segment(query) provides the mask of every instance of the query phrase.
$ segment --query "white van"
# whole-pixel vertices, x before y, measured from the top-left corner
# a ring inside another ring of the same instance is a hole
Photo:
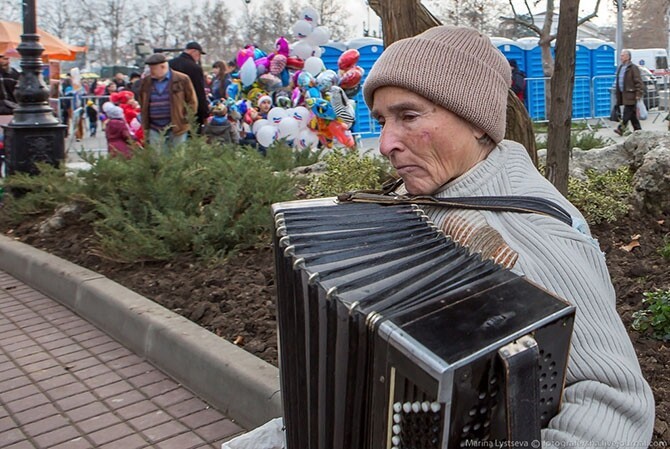
[[[645,67],[651,71],[656,76],[666,75],[670,74],[670,70],[668,70],[668,51],[664,48],[649,48],[645,49],[630,49],[631,55],[631,60],[634,64]]]

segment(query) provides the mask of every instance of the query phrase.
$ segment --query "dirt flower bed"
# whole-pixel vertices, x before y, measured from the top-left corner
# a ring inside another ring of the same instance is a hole
[[[268,245],[241,253],[222,264],[210,266],[204,265],[191,257],[184,256],[168,263],[148,263],[129,266],[99,257],[96,250],[95,237],[90,227],[81,223],[76,217],[69,217],[62,229],[41,236],[37,231],[39,220],[24,223],[13,230],[0,227],[7,234],[31,245],[98,272],[182,315],[272,364],[277,365],[277,343],[274,301],[275,297],[272,247]],[[654,390],[656,405],[655,442],[670,442],[670,347],[670,345],[639,334],[631,329],[632,314],[641,308],[642,293],[659,288],[670,289],[670,264],[658,253],[670,231],[670,217],[652,217],[637,213],[631,213],[616,223],[593,226],[592,231],[606,254],[609,268],[617,294],[617,308],[628,330],[638,355],[643,372]]]

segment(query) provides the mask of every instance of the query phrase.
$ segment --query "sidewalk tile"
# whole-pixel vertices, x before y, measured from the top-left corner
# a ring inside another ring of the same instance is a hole
[[[179,388],[179,384],[171,380],[163,378],[159,382],[144,386],[140,388],[144,393],[151,397],[159,396],[166,393]]]
[[[83,392],[76,395],[64,398],[56,401],[59,406],[62,410],[67,411],[89,404],[98,400],[94,395],[89,392]]]
[[[142,431],[150,441],[156,443],[154,442],[162,441],[185,432],[188,430],[185,426],[175,421],[169,421],[155,427]]]
[[[110,408],[114,410],[125,407],[132,404],[142,401],[146,400],[146,397],[140,392],[136,390],[126,392],[108,398],[104,400],[104,403]]]
[[[0,394],[6,391],[8,391],[30,384],[32,381],[27,377],[16,377],[11,379],[0,381]]]
[[[116,413],[124,419],[128,420],[157,411],[158,409],[150,400],[144,400],[146,401],[141,401],[134,404],[123,407],[116,410]]]
[[[45,433],[59,429],[66,426],[70,426],[72,424],[66,418],[61,415],[55,415],[48,418],[37,421],[33,423],[22,426],[22,430],[27,434],[34,437]]]
[[[84,406],[73,409],[66,412],[67,415],[72,421],[77,422],[104,414],[110,411],[103,403],[99,402],[94,402]]]
[[[114,396],[120,396],[121,394],[135,389],[133,385],[125,381],[121,380],[121,381],[110,384],[96,388],[96,393],[100,398],[105,399]]]
[[[0,447],[5,448],[3,447],[8,446],[11,444],[26,440],[26,435],[18,428],[13,428],[0,434]]]
[[[54,446],[49,447],[49,449],[92,449],[95,447],[90,443],[83,437],[77,437]],[[116,449],[124,449],[120,447]]]
[[[220,412],[212,408],[208,408],[210,409],[200,411],[182,418],[181,422],[194,429],[221,420],[223,416]]]
[[[6,416],[1,418],[0,419],[0,433],[17,427],[17,425],[14,421],[10,416]]]
[[[214,443],[244,431],[244,430],[235,423],[228,419],[224,419],[221,421],[215,422],[196,429],[195,432],[201,436],[207,441],[211,443]]]
[[[197,397],[194,397],[172,405],[166,408],[166,411],[176,418],[181,418],[206,409],[208,408],[208,405]]]
[[[110,371],[110,372],[97,375],[83,380],[83,382],[91,388],[96,388],[118,382],[122,380],[122,377],[115,373]]]
[[[15,401],[6,404],[6,406],[12,414],[15,414],[23,411],[41,406],[50,403],[50,399],[40,392],[40,393]]]
[[[76,383],[72,383],[54,388],[48,391],[48,395],[54,400],[62,399],[74,396],[88,391],[88,388],[83,384],[79,382],[74,382]]]
[[[134,434],[125,437],[119,440],[103,445],[98,449],[136,449],[145,448],[149,447],[146,441],[144,441],[138,434]]]
[[[107,443],[109,443],[134,434],[136,433],[132,428],[125,423],[120,423],[88,434],[88,436],[97,446],[101,446]],[[116,446],[120,448],[124,446]]]
[[[147,374],[156,369],[153,366],[147,362],[142,362],[135,365],[130,366],[125,368],[117,369],[116,372],[121,375],[127,378],[134,377],[134,376]]]
[[[10,402],[37,394],[41,392],[36,386],[30,384],[8,391],[6,391],[0,394],[0,398],[5,404]]]
[[[56,445],[81,436],[75,428],[71,427],[65,427],[34,437],[34,441],[39,445],[43,447],[48,447]]]
[[[104,414],[93,417],[85,420],[78,423],[78,425],[87,435],[98,430],[121,423],[121,419],[112,413],[109,412]]]
[[[148,386],[149,385],[157,383],[165,379],[165,375],[157,370],[144,374],[135,376],[127,379],[130,383],[139,388]]]
[[[40,382],[40,387],[44,390],[49,391],[61,387],[67,386],[73,383],[78,381],[75,377],[70,374],[67,373],[47,379]]]
[[[161,395],[153,397],[152,401],[162,407],[167,407],[174,404],[182,402],[189,399],[193,397],[193,393],[182,387],[173,390]]]
[[[58,411],[54,406],[49,403],[45,403],[37,407],[32,408],[13,414],[14,418],[22,425],[28,424],[60,413]],[[7,406],[11,408],[11,403]]]
[[[148,429],[172,420],[172,417],[160,409],[155,411],[129,420],[129,424],[141,431]]]
[[[197,447],[206,442],[198,436],[194,434],[189,432],[176,436],[164,441],[157,443],[156,447],[160,449],[189,449]]]

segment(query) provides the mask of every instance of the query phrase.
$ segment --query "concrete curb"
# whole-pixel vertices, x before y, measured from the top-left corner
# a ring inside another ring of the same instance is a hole
[[[0,235],[0,268],[15,277],[64,305],[158,367],[228,416],[248,429],[257,427],[275,417],[282,415],[277,368],[204,329],[185,318],[122,286],[99,274],[22,243]]]

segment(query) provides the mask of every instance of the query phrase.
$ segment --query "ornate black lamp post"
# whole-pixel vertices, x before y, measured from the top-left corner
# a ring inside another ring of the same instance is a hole
[[[57,167],[64,159],[65,137],[66,126],[60,124],[48,102],[49,91],[44,82],[42,74],[43,64],[41,57],[44,49],[39,42],[36,23],[36,0],[23,0],[23,32],[20,43],[17,49],[21,56],[21,64],[22,71],[14,94],[19,106],[14,111],[13,120],[4,127],[8,175],[17,172],[37,173],[36,162],[46,162]]]

